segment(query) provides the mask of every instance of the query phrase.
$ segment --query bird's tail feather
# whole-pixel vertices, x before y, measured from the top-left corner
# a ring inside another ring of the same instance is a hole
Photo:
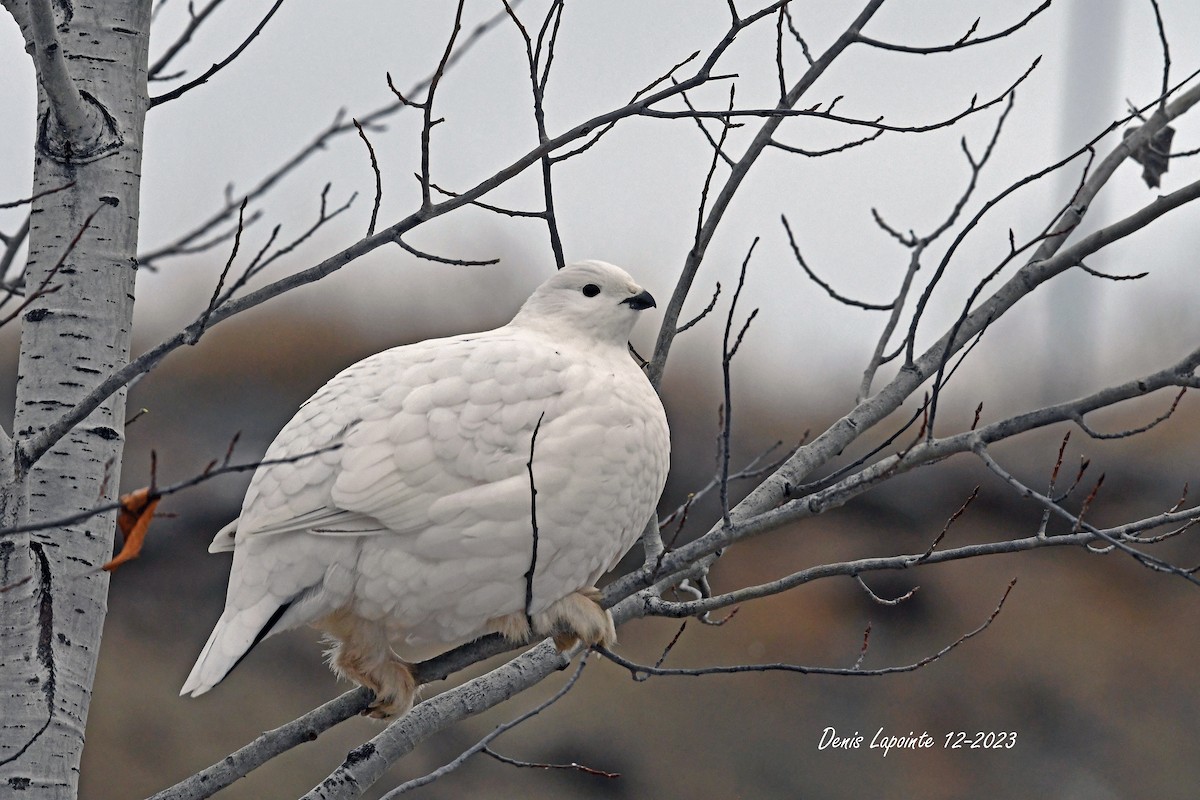
[[[255,645],[274,632],[280,620],[297,599],[292,598],[280,604],[268,599],[250,608],[237,610],[226,608],[198,658],[179,694],[197,697],[210,690],[228,675]]]

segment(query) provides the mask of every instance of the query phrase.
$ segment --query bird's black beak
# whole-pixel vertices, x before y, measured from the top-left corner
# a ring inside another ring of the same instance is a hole
[[[638,311],[656,307],[656,303],[652,295],[647,290],[626,299],[621,302],[630,306],[633,310]]]

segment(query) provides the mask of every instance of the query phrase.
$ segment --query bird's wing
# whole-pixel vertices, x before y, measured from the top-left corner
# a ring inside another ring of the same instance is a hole
[[[378,520],[394,532],[419,532],[441,521],[437,509],[457,497],[486,510],[485,517],[497,523],[529,514],[529,488],[525,473],[532,433],[540,418],[557,415],[567,361],[551,347],[500,334],[459,340],[453,346],[432,348],[403,372],[403,390],[384,393],[368,415],[348,432],[340,470],[331,491],[336,506]]]
[[[327,506],[304,512],[253,528],[248,532],[258,535],[305,531],[329,535],[367,535],[386,531],[382,523],[370,517]],[[239,521],[235,520],[219,530],[209,547],[209,553],[232,551],[238,539]]]
[[[332,501],[330,493],[343,456],[346,435],[370,403],[372,392],[384,379],[385,365],[379,355],[351,365],[332,379],[307,400],[280,432],[268,449],[248,488],[239,518],[218,532],[210,547],[211,552],[231,549],[248,536],[312,530],[316,528],[335,530],[355,530],[360,533],[381,528],[380,524],[338,507]]]
[[[301,531],[330,536],[417,532],[430,524],[432,508],[447,498],[486,503],[501,517],[529,510],[528,481],[518,480],[525,471],[532,429],[561,393],[565,359],[546,346],[538,347],[521,338],[505,335],[500,331],[423,342],[382,352],[342,371],[302,406],[268,450],[249,487],[239,520],[216,535],[211,550],[227,549],[245,537]]]

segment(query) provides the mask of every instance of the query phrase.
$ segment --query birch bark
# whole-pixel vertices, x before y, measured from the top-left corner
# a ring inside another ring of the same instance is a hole
[[[93,507],[117,492],[123,444],[124,393],[119,391],[36,460],[25,455],[24,442],[46,428],[109,373],[128,361],[134,296],[143,125],[147,106],[146,72],[150,0],[113,0],[87,5],[61,0],[2,0],[20,26],[38,75],[38,114],[33,194],[68,187],[33,201],[25,286],[38,297],[24,310],[13,437],[3,436],[0,469],[3,522],[27,523]],[[20,790],[25,798],[74,798],[77,792],[80,755],[107,601],[108,575],[97,568],[112,556],[114,517],[108,513],[75,525],[0,538],[0,629],[0,790]]]

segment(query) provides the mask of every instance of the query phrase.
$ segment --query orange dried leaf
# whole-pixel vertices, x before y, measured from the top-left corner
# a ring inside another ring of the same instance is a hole
[[[114,558],[100,568],[106,571],[113,571],[119,566],[139,556],[156,507],[161,497],[152,495],[148,486],[119,497],[120,509],[117,522],[124,539],[121,550]]]

